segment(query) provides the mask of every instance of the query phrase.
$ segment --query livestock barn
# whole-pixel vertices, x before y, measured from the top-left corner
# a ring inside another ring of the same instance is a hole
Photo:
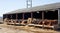
[[[3,17],[4,23],[11,24],[21,24],[25,25],[34,24],[34,26],[38,26],[43,27],[44,26],[45,27],[49,27],[53,28],[55,25],[59,25],[60,23],[59,19],[60,21],[60,3],[52,3],[54,4],[50,4],[39,6],[34,7],[30,8],[20,9],[10,12],[9,12],[5,14],[3,14]]]

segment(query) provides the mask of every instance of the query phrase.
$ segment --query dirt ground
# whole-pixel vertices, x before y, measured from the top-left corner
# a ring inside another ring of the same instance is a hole
[[[0,27],[0,33],[32,33],[34,32],[30,32],[22,30],[15,29],[14,31],[14,29],[6,28]]]
[[[60,33],[59,31],[56,31],[48,29],[44,29],[31,27],[25,26],[18,26],[10,25],[0,24],[0,33]]]

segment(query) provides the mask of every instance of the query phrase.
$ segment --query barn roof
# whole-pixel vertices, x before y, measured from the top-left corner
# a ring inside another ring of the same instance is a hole
[[[49,4],[41,6],[38,6],[30,8],[20,9],[10,12],[9,12],[5,14],[9,14],[20,13],[32,12],[39,11],[47,10],[60,8],[60,3],[52,3],[54,4]]]

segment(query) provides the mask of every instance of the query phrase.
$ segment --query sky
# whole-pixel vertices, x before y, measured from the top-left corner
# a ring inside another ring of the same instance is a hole
[[[20,9],[26,8],[26,0],[0,0],[0,14],[1,18],[3,15],[4,14],[15,10]],[[60,2],[60,0],[32,0],[32,5],[33,7],[42,5],[49,4],[53,3]]]

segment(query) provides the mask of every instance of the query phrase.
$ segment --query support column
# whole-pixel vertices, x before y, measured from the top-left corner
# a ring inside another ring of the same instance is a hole
[[[6,17],[7,19],[7,14]]]
[[[8,15],[6,15],[7,21],[6,19],[7,22],[5,23],[9,24],[8,17]]]
[[[58,26],[60,23],[60,9],[58,9]]]
[[[16,19],[14,24],[16,24],[17,20],[17,12],[16,14]]]
[[[13,23],[12,18],[12,13],[11,16],[11,23]]]
[[[12,18],[12,13],[11,15],[11,20]]]
[[[44,11],[42,11],[42,20],[44,20]]]
[[[30,23],[30,25],[33,20],[33,13],[31,11],[31,19],[29,23]]]
[[[16,21],[18,16],[16,12]]]
[[[24,24],[24,12],[22,16],[23,17],[22,20],[22,24]]]
[[[43,27],[41,28],[44,28],[44,11],[42,11],[42,21]]]
[[[23,14],[23,21],[24,19],[24,12]]]
[[[33,13],[31,11],[31,17],[33,20]]]

